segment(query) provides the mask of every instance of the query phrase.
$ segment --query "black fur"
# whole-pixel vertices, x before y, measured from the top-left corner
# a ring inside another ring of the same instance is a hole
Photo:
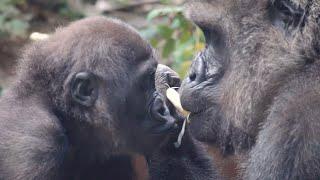
[[[216,171],[214,168],[213,163],[202,144],[193,138],[187,129],[183,138],[182,145],[178,148],[176,148],[172,145],[177,141],[177,136],[173,136],[173,137],[166,146],[161,147],[158,151],[154,152],[148,159],[149,168],[150,176],[152,180],[174,180],[178,179],[185,180],[196,180],[201,179],[212,180],[219,179]]]
[[[162,96],[155,90],[155,74],[157,62],[154,57],[152,48],[143,40],[133,28],[117,20],[100,17],[94,17],[75,22],[67,27],[58,29],[49,39],[29,45],[24,52],[21,61],[17,80],[6,92],[0,101],[0,179],[10,180],[43,179],[134,179],[129,155],[136,153],[146,155],[156,150],[167,138],[167,132],[174,128],[175,121],[164,102]]]
[[[244,159],[240,174],[242,174],[244,179],[320,179],[320,154],[319,107],[320,97],[318,92],[319,88],[320,30],[319,22],[320,6],[319,0],[262,0],[258,1],[250,0],[217,0],[207,1],[189,0],[186,5],[185,14],[198,25],[202,28],[206,37],[207,48],[194,60],[189,76],[183,82],[181,87],[182,105],[188,110],[192,111],[190,129],[197,139],[219,146],[225,155],[239,154]]]

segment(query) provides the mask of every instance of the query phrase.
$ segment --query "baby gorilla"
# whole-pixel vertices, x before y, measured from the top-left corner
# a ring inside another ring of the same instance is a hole
[[[165,143],[169,132],[177,126],[175,120],[171,115],[161,95],[155,89],[155,74],[157,63],[151,47],[138,34],[134,29],[119,21],[100,17],[95,17],[78,21],[65,28],[58,29],[49,39],[34,43],[26,49],[21,60],[17,81],[8,90],[2,98],[0,102],[0,179],[94,179],[108,178],[102,173],[109,170],[100,167],[113,167],[104,165],[113,155],[139,153],[145,155],[149,154]]]

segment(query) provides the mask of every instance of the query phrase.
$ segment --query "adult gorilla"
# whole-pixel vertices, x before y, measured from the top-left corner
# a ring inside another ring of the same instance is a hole
[[[203,30],[206,40],[206,49],[198,55],[193,62],[189,75],[182,83],[181,91],[182,104],[184,108],[192,112],[190,117],[192,132],[198,139],[220,147],[224,155],[237,154],[248,158],[244,166],[244,179],[320,179],[320,173],[320,69],[320,1],[312,0],[209,0],[205,1],[191,0],[186,5],[185,14]]]

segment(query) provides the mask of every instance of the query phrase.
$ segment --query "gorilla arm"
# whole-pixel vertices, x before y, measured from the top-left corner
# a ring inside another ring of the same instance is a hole
[[[214,169],[213,164],[210,158],[205,151],[205,148],[198,142],[193,138],[187,129],[182,139],[182,143],[179,148],[175,148],[174,143],[176,140],[178,132],[173,133],[168,143],[155,152],[147,159],[149,168],[150,179],[155,180],[174,180],[179,179],[183,180],[206,179],[208,180],[217,179],[217,174]]]

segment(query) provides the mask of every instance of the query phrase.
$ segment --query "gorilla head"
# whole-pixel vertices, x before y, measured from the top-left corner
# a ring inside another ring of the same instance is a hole
[[[18,79],[2,98],[0,104],[0,135],[1,139],[0,148],[0,179],[47,179],[64,177],[68,179],[88,174],[89,178],[96,177],[90,170],[90,166],[97,161],[102,162],[112,155],[126,153],[140,153],[145,155],[152,152],[156,148],[165,140],[165,133],[175,127],[175,120],[170,114],[161,95],[156,91],[155,82],[155,74],[157,66],[157,62],[152,49],[138,34],[134,29],[119,21],[100,17],[94,17],[75,22],[65,28],[58,29],[49,39],[33,44],[26,49],[21,61]]]
[[[287,89],[286,84],[293,80],[295,75],[313,66],[318,66],[320,38],[319,33],[319,25],[320,5],[317,1],[299,0],[213,0],[203,1],[191,0],[186,3],[185,14],[203,30],[206,40],[206,48],[193,61],[189,75],[183,82],[180,90],[183,107],[191,112],[191,129],[199,140],[220,144],[225,153],[243,150],[251,146],[269,115],[275,100],[280,99],[279,94]],[[305,82],[304,86],[311,86]]]
[[[198,139],[218,145],[224,154],[239,154],[244,161],[242,168],[245,179],[319,179],[320,149],[320,133],[319,128],[320,106],[320,82],[319,78],[320,58],[320,5],[318,0],[210,0],[205,1],[191,0],[186,5],[186,15],[203,30],[206,40],[206,48],[194,60],[188,77],[183,81],[180,89],[182,106],[191,112],[191,131]]]

